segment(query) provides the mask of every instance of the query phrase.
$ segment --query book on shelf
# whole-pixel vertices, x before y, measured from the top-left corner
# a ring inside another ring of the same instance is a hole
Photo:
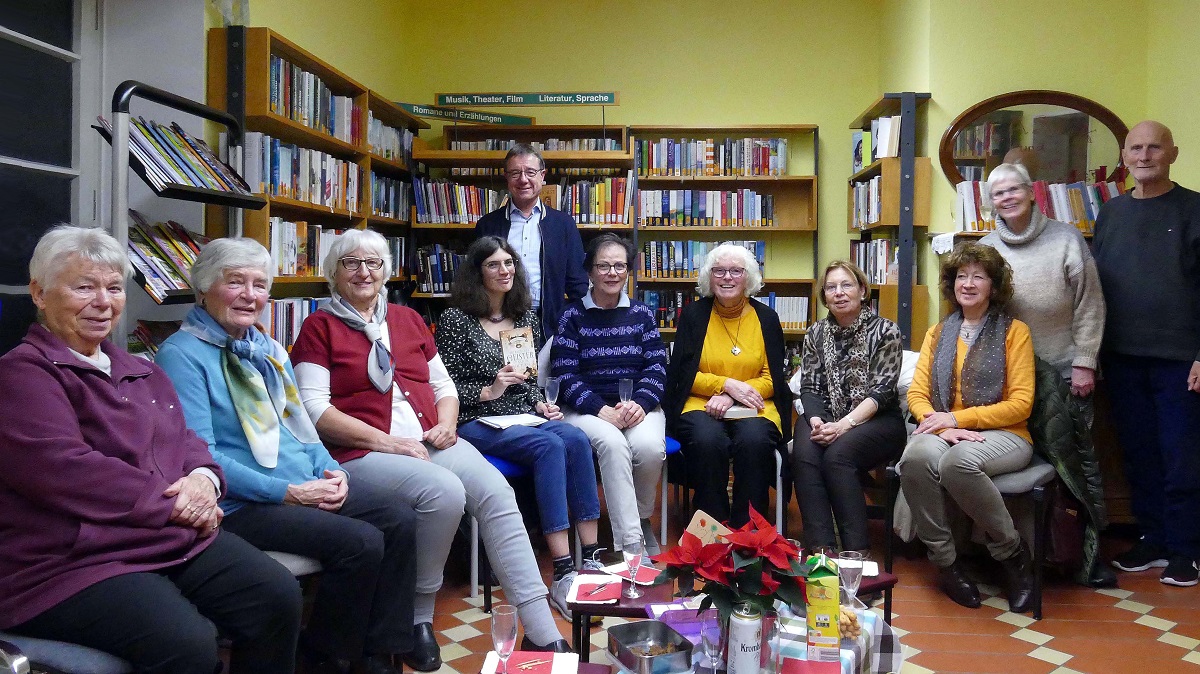
[[[869,283],[878,285],[893,282],[892,278],[898,278],[898,266],[899,244],[897,240],[889,239],[872,239],[871,241],[851,243],[850,260],[866,273]]]
[[[351,96],[344,96],[334,93],[320,77],[272,53],[270,57],[270,110],[274,113],[348,143],[357,144],[361,138],[361,119],[360,108]]]
[[[777,313],[782,327],[786,330],[807,330],[809,326],[809,316],[810,298],[806,296],[788,296],[780,295],[774,292],[768,292],[766,296],[756,298],[766,304]]]
[[[525,374],[527,378],[536,379],[538,372],[538,354],[534,339],[532,327],[525,327],[502,330],[499,334],[503,358],[505,363],[512,366],[514,371]]]
[[[464,256],[453,251],[441,243],[437,243],[430,246],[425,246],[417,249],[416,271],[417,275],[417,287],[419,292],[428,293],[443,294],[451,292],[455,274]]]
[[[128,252],[131,263],[144,277],[144,287],[155,301],[161,303],[169,296],[169,291],[190,289],[190,270],[202,245],[208,241],[204,236],[187,231],[182,225],[172,221],[152,224],[136,210],[130,209],[129,213],[132,225],[129,229]]]
[[[683,309],[690,303],[699,299],[699,295],[693,290],[674,290],[666,291],[643,289],[638,291],[638,300],[646,304],[653,313],[659,328],[676,328]]]
[[[641,269],[640,278],[645,280],[679,278],[696,278],[709,252],[724,243],[742,246],[754,254],[762,272],[765,266],[765,241],[744,240],[719,242],[692,240],[675,240],[671,241],[645,241],[638,256],[637,269]]]
[[[751,189],[721,190],[665,190],[639,189],[639,198],[642,226],[703,226],[726,227],[775,227],[775,212],[774,195],[761,194]]]
[[[407,220],[410,216],[412,204],[412,186],[406,181],[378,174],[372,170],[370,175],[371,201],[371,214],[399,220]]]
[[[633,181],[632,172],[625,176],[570,182],[565,178],[557,184],[548,184],[543,187],[543,198],[552,207],[570,214],[579,225],[630,224],[633,217],[631,212]]]
[[[250,194],[249,185],[228,165],[202,141],[190,135],[176,123],[167,126],[141,118],[130,117],[129,150],[142,166],[146,177],[155,189],[162,190],[173,184],[240,194]],[[99,128],[111,138],[112,126],[103,116],[97,118]]]
[[[885,116],[871,120],[870,146],[872,151],[870,163],[882,158],[899,156],[899,141],[901,122],[901,115]],[[864,138],[864,147],[867,142]],[[866,162],[866,155],[863,160]]]
[[[503,202],[505,193],[500,191],[476,186],[458,184],[447,180],[413,176],[413,198],[417,212],[417,222],[424,224],[468,224],[476,222],[484,215],[500,207]]]
[[[476,140],[452,140],[447,143],[451,151],[506,151],[518,142],[525,142],[539,152],[562,152],[621,151],[620,141],[613,138],[574,138],[566,139],[550,138],[540,141],[522,141],[504,138],[492,138]],[[547,177],[598,175],[618,175],[619,171],[615,172],[607,169],[570,168],[547,168]],[[450,175],[503,175],[503,168],[487,168],[453,167]]]
[[[304,319],[317,310],[323,302],[327,302],[329,298],[298,297],[300,298],[271,299],[267,302],[259,318],[259,322],[264,328],[267,334],[290,350],[298,335]]]
[[[856,130],[852,132],[851,147],[852,165],[851,174],[855,174],[862,170],[866,165],[870,163],[870,135],[862,130]]]
[[[352,161],[345,160],[323,152],[288,143],[259,132],[246,132],[245,137],[245,166],[246,180],[255,192],[292,199],[328,208],[335,208],[356,212],[360,211],[361,191],[364,182],[363,168]]]
[[[1101,206],[1110,199],[1123,193],[1125,189],[1121,183],[1114,181],[1087,183],[1080,181],[1069,183],[1049,183],[1045,181],[1035,181],[1032,186],[1036,205],[1046,217],[1073,225],[1086,235],[1092,234]],[[990,231],[996,227],[988,185],[985,181],[963,181],[956,186],[956,223],[958,231]]]
[[[787,174],[788,138],[746,138],[681,138],[637,139],[634,146],[635,166],[639,176],[681,176],[688,177],[711,176],[778,176]]]
[[[401,163],[410,170],[413,170],[412,151],[412,144],[415,133],[406,128],[398,128],[390,125],[375,117],[373,111],[368,110],[368,143],[371,153],[383,158]]]
[[[288,221],[281,217],[271,217],[268,221],[268,249],[276,266],[276,276],[322,277],[328,253],[336,239],[345,229],[333,228],[305,221]],[[392,276],[402,276],[406,270],[406,252],[407,242],[405,237],[385,236],[392,259]]]
[[[853,183],[853,201],[851,206],[852,226],[855,229],[867,228],[879,223],[881,217],[882,199],[882,175],[876,175],[867,180]]]
[[[152,360],[163,342],[180,329],[182,321],[178,320],[157,321],[149,320],[138,320],[132,332],[129,336],[129,351],[137,355],[142,355]]]
[[[1012,122],[985,121],[976,123],[961,130],[955,138],[955,144],[953,152],[954,160],[981,160],[991,156],[1002,156],[1014,145],[1013,134],[1014,130]]]

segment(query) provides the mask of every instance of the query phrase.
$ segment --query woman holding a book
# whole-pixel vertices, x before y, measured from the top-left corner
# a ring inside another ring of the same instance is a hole
[[[393,262],[387,240],[375,231],[350,229],[337,237],[326,256],[323,271],[331,292],[331,301],[305,320],[291,353],[297,375],[301,399],[321,438],[354,481],[374,484],[417,511],[420,545],[416,550],[415,644],[403,661],[416,671],[434,671],[442,664],[432,625],[437,590],[441,587],[444,569],[464,508],[481,523],[482,540],[506,595],[518,608],[528,641],[523,650],[565,647],[545,599],[546,590],[512,490],[502,475],[469,442],[457,435],[459,394],[423,320],[413,309],[388,302],[384,283],[392,276]]]
[[[792,461],[797,497],[804,524],[805,548],[835,548],[835,520],[843,550],[867,551],[870,546],[865,498],[858,474],[901,455],[907,433],[899,407],[897,387],[901,365],[902,341],[899,327],[872,311],[867,302],[870,290],[866,274],[854,264],[836,260],[826,267],[821,284],[819,299],[829,312],[827,319],[814,323],[803,342],[800,396],[804,414],[795,425]]]
[[[653,512],[665,454],[665,418],[659,405],[666,382],[667,351],[658,331],[653,312],[646,304],[631,300],[624,291],[637,250],[628,240],[610,233],[594,237],[587,246],[584,263],[591,281],[591,291],[564,311],[552,347],[552,366],[564,404],[565,420],[587,434],[598,458],[613,534],[614,547],[621,550],[627,537],[643,538],[647,554],[659,554],[659,546],[649,519]]]
[[[456,276],[450,308],[442,312],[436,332],[437,347],[460,395],[459,434],[484,452],[532,470],[542,528],[555,563],[549,601],[570,620],[566,597],[576,573],[570,554],[568,531],[574,521],[581,541],[585,568],[599,567],[595,559],[600,510],[591,447],[587,436],[577,428],[563,421],[563,413],[556,404],[546,401],[536,382],[536,373],[512,364],[527,362],[531,353],[507,355],[504,343],[531,330],[536,344],[541,342],[539,321],[531,309],[531,297],[520,257],[506,240],[488,235],[473,241]],[[509,415],[525,415],[514,420]]]
[[[765,304],[749,299],[762,288],[762,275],[754,255],[743,247],[725,243],[710,251],[699,272],[698,293],[703,297],[683,308],[669,367],[663,407],[671,435],[679,440],[686,460],[689,485],[695,490],[695,507],[736,528],[749,522],[749,508],[766,513],[769,503],[769,489],[774,480],[776,456],[791,435],[791,423],[783,424],[780,415],[790,410],[791,398],[784,372],[784,336],[777,314]],[[730,464],[734,473],[732,505],[727,493]]]
[[[939,569],[939,586],[955,602],[974,609],[982,604],[978,589],[959,563],[945,504],[947,496],[985,533],[989,553],[1004,569],[1010,612],[1023,612],[1031,609],[1033,562],[991,477],[1023,469],[1032,458],[1031,436],[1027,424],[1034,401],[1035,362],[1029,327],[1006,312],[1013,292],[1012,271],[1002,256],[993,248],[970,241],[957,247],[943,262],[941,276],[942,294],[955,310],[926,334],[908,395],[909,410],[920,423],[909,440],[899,465],[903,492],[911,510],[917,535],[928,548],[928,556]]]
[[[122,657],[138,672],[210,674],[221,669],[216,629],[231,639],[230,672],[287,674],[293,671],[302,600],[295,579],[283,567],[220,525],[225,512],[217,500],[235,481],[211,455],[205,442],[189,429],[172,384],[159,368],[107,341],[122,312],[130,263],[122,246],[105,231],[64,225],[47,232],[35,247],[29,267],[31,295],[39,316],[21,343],[0,360],[0,454],[5,470],[0,490],[0,629],[18,635],[83,645]]]
[[[224,527],[260,549],[291,553],[319,560],[323,569],[311,614],[300,640],[300,652],[317,671],[348,672],[357,660],[361,671],[382,674],[398,672],[391,659],[413,649],[413,607],[418,519],[412,507],[368,480],[350,480],[346,469],[330,456],[301,403],[294,373],[284,347],[255,327],[268,297],[275,267],[271,255],[259,242],[244,238],[225,238],[212,241],[200,253],[190,273],[197,300],[179,331],[166,340],[155,357],[177,389],[188,426],[204,441],[227,477],[228,489],[221,503],[226,513]]]

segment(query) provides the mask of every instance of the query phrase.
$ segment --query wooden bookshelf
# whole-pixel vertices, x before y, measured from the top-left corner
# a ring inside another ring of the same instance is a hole
[[[411,178],[410,168],[399,159],[386,158],[372,152],[368,140],[368,111],[388,125],[415,133],[429,125],[391,102],[386,96],[371,90],[310,52],[269,28],[246,28],[242,46],[245,55],[242,73],[245,86],[234,93],[229,90],[229,32],[238,28],[213,28],[207,35],[207,96],[209,105],[228,111],[231,94],[241,99],[247,131],[263,133],[299,147],[323,152],[361,168],[357,209],[335,208],[280,195],[260,194],[267,206],[243,216],[242,233],[268,247],[270,242],[270,218],[276,216],[334,229],[375,227],[387,236],[404,236],[409,226],[407,219],[372,214],[371,172],[408,183]],[[271,108],[271,55],[277,56],[319,77],[334,95],[352,97],[358,116],[354,123],[359,131],[359,139],[347,141],[279,114]],[[325,280],[320,277],[278,276],[275,281],[276,296],[288,296],[315,290],[317,295],[325,293]],[[230,235],[225,209],[209,207],[206,211],[206,234],[213,237]],[[407,280],[396,276],[392,281]]]
[[[911,287],[912,309],[912,326],[909,341],[905,348],[915,351],[919,351],[929,326],[928,314],[930,298],[928,285],[915,285]],[[896,284],[871,285],[871,298],[877,303],[879,315],[891,319],[898,314],[899,307],[900,289]]]
[[[852,234],[863,230],[884,227],[899,228],[901,211],[900,202],[902,183],[899,157],[888,157],[877,160],[851,176],[849,183],[847,209],[847,230]],[[932,163],[929,157],[915,157],[915,170],[913,178],[913,227],[929,227],[930,216]],[[859,227],[854,227],[854,186],[868,182],[877,176],[881,177],[879,220],[863,224]]]

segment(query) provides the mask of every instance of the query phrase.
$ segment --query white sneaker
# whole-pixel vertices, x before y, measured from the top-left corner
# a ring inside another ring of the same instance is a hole
[[[564,619],[570,622],[573,618],[571,611],[567,607],[567,600],[570,589],[577,575],[577,572],[572,571],[561,578],[552,582],[549,589],[548,599],[552,607],[560,613]]]
[[[581,566],[581,570],[586,571],[603,571],[604,563],[596,559],[584,559]]]

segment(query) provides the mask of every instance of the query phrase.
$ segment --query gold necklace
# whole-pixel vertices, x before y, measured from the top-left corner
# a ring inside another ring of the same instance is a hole
[[[737,356],[743,351],[738,344],[738,339],[740,336],[740,328],[744,319],[745,314],[744,311],[740,317],[739,315],[737,329],[735,334],[730,334],[726,321],[723,317],[718,316],[719,320],[727,335],[733,343],[734,345],[731,350],[732,355]]]

